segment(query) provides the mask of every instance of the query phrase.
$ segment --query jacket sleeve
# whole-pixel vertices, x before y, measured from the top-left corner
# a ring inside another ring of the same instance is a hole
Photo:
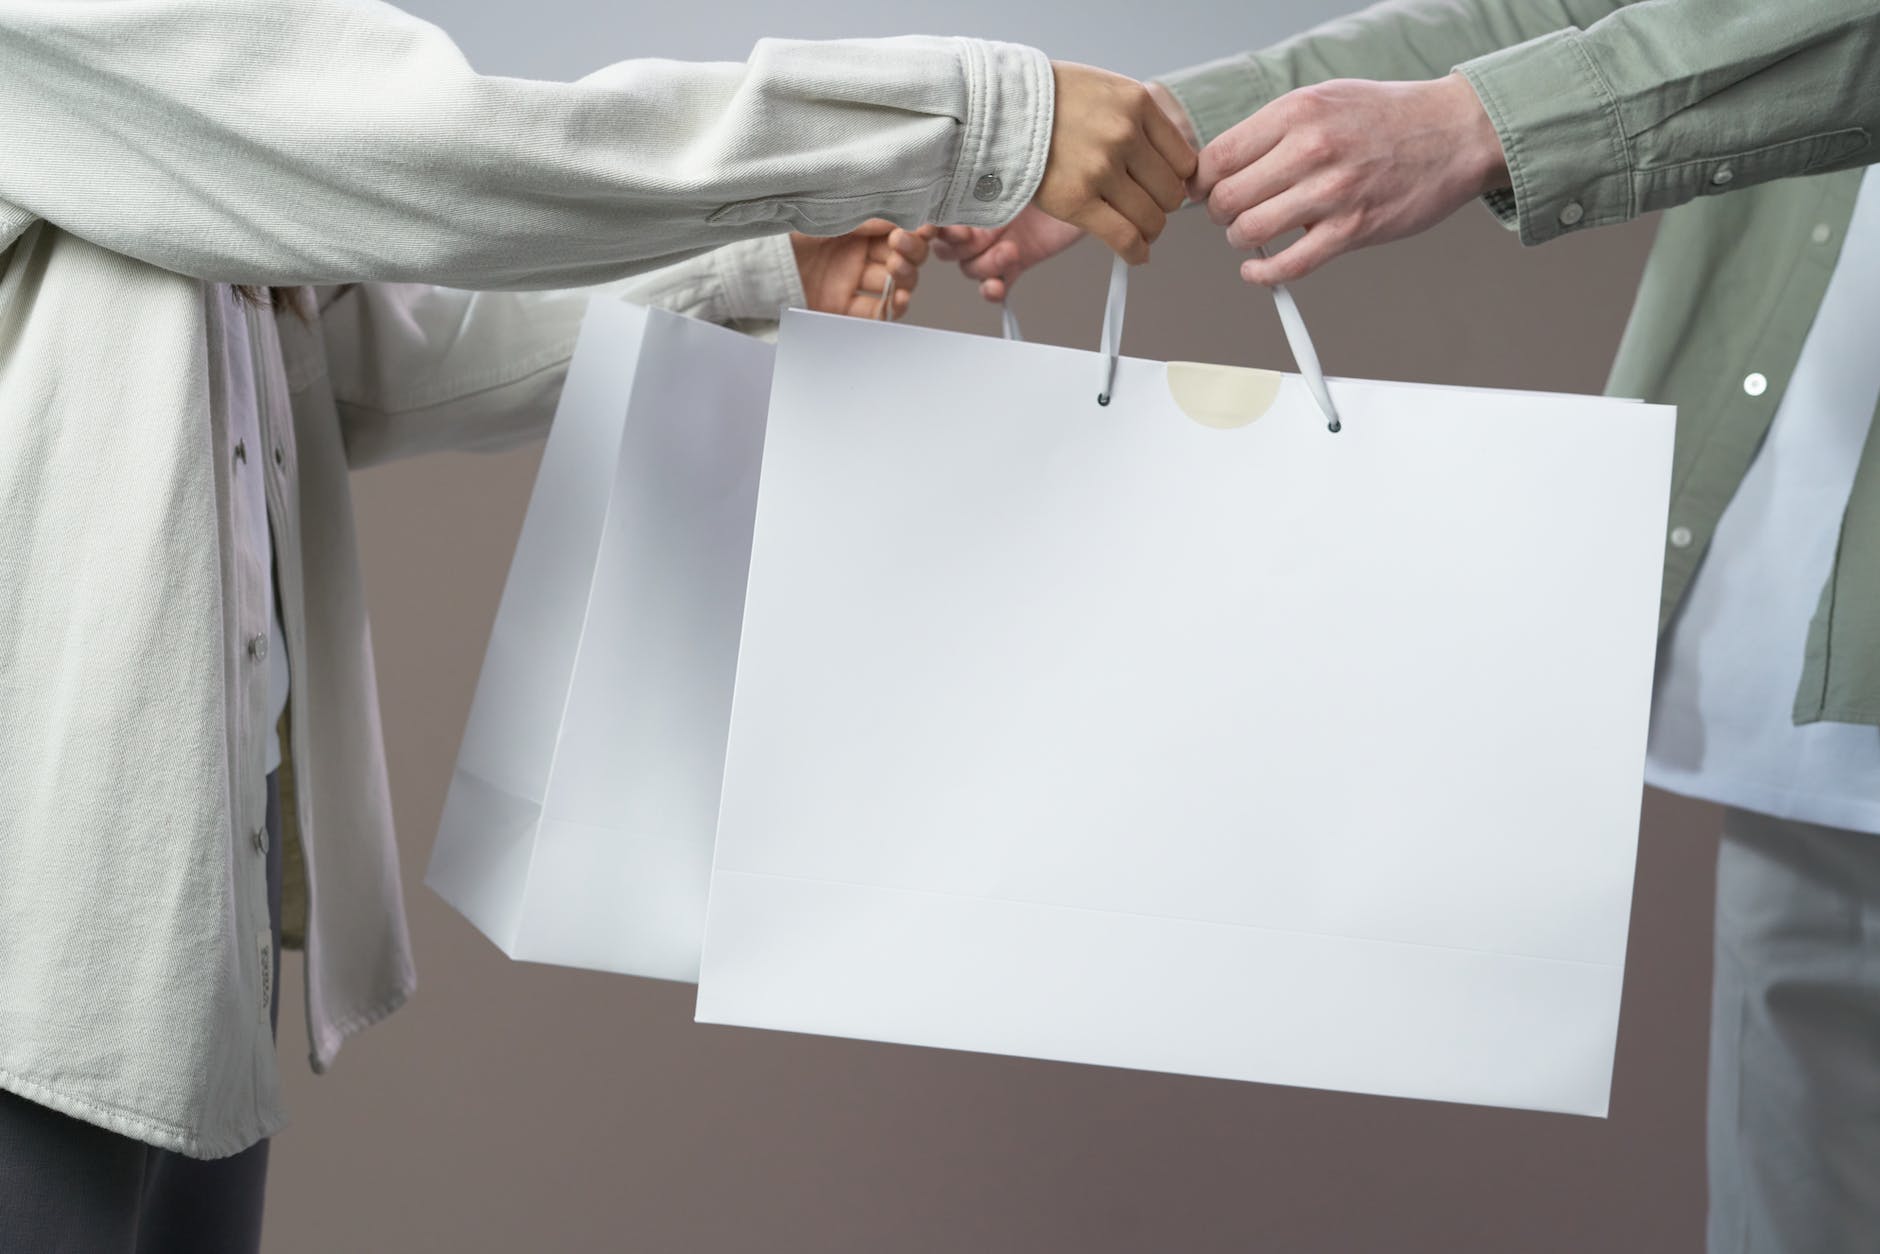
[[[746,64],[626,60],[571,85],[478,75],[442,31],[376,0],[0,0],[0,229],[16,234],[30,216],[119,253],[204,280],[262,284],[419,281],[469,288],[561,287],[600,282],[707,247],[791,229],[834,235],[878,215],[911,227],[925,221],[994,224],[1008,220],[1036,191],[1049,143],[1052,97],[1050,62],[1032,48],[939,36],[835,42],[761,41]]]
[[[587,303],[594,297],[612,297],[760,333],[774,326],[785,308],[805,304],[789,237],[773,236],[724,247],[617,283],[555,292],[473,292],[420,285],[366,284],[323,295],[318,327],[324,339],[327,376],[338,411],[349,462],[354,468],[438,450],[499,451],[544,436],[552,419]]]
[[[1513,191],[1490,196],[1489,205],[1531,245],[1573,230],[1613,224],[1707,194],[1874,161],[1871,136],[1880,126],[1880,78],[1870,70],[1880,52],[1880,5],[1871,0],[1816,0],[1800,5],[1741,0],[1392,0],[1259,53],[1228,58],[1166,79],[1206,140],[1293,88],[1335,77],[1414,79],[1460,71],[1473,84],[1501,138]]]

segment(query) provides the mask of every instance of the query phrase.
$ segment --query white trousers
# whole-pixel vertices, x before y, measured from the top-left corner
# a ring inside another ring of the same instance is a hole
[[[1709,1254],[1873,1254],[1880,1249],[1880,837],[1732,810],[1726,814],[1719,862],[1708,1106]]]

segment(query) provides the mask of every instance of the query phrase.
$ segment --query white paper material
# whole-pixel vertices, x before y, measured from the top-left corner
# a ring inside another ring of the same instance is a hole
[[[699,1020],[1250,1080],[1591,1114],[1606,1112],[1629,914],[1672,448],[1672,410],[1598,398],[1332,381],[1345,430],[1332,435],[1301,378],[1287,374],[1265,416],[1237,430],[1203,428],[1173,404],[1160,363],[1123,358],[1110,406],[1095,404],[1096,354],[791,312],[785,322],[772,398],[697,1010]]]
[[[663,311],[601,299],[588,309],[497,616],[426,881],[514,958],[680,980],[695,980],[774,348],[753,338]]]

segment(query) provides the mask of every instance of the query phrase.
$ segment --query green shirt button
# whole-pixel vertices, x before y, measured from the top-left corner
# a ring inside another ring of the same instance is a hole
[[[1758,372],[1751,372],[1743,381],[1743,389],[1748,396],[1758,397],[1764,394],[1767,388],[1767,381],[1764,375]]]

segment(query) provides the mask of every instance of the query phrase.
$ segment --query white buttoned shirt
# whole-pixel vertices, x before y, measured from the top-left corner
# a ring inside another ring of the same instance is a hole
[[[797,290],[786,228],[838,233],[869,217],[998,225],[1029,201],[1041,177],[1051,124],[1051,67],[1036,50],[955,38],[761,44],[748,64],[621,63],[573,85],[479,77],[437,29],[371,0],[0,0],[0,817],[0,1088],[136,1139],[198,1157],[226,1156],[273,1132],[283,1122],[268,1015],[264,817],[270,593],[258,512],[266,512],[294,693],[287,722],[308,894],[306,1010],[314,1066],[327,1066],[347,1036],[399,1007],[413,987],[348,483],[350,467],[426,449],[506,447],[548,423],[586,295],[456,291],[625,283],[615,291],[720,322],[772,317]],[[268,314],[232,299],[228,283],[326,286],[310,319]]]
[[[1880,354],[1873,349],[1873,329],[1880,317],[1880,175],[1865,173],[1830,281],[1762,445],[1717,525],[1708,551],[1661,645],[1655,685],[1646,779],[1657,788],[1777,817],[1866,832],[1880,832],[1880,727],[1838,722],[1794,723],[1793,704],[1803,665],[1800,651],[1835,562],[1855,474],[1880,401]],[[1761,396],[1769,385],[1763,373],[1750,370],[1740,381],[1745,395]],[[1675,548],[1692,543],[1690,529],[1676,526],[1668,537]],[[1831,243],[1829,228],[1816,225],[1809,238],[1817,246]]]

